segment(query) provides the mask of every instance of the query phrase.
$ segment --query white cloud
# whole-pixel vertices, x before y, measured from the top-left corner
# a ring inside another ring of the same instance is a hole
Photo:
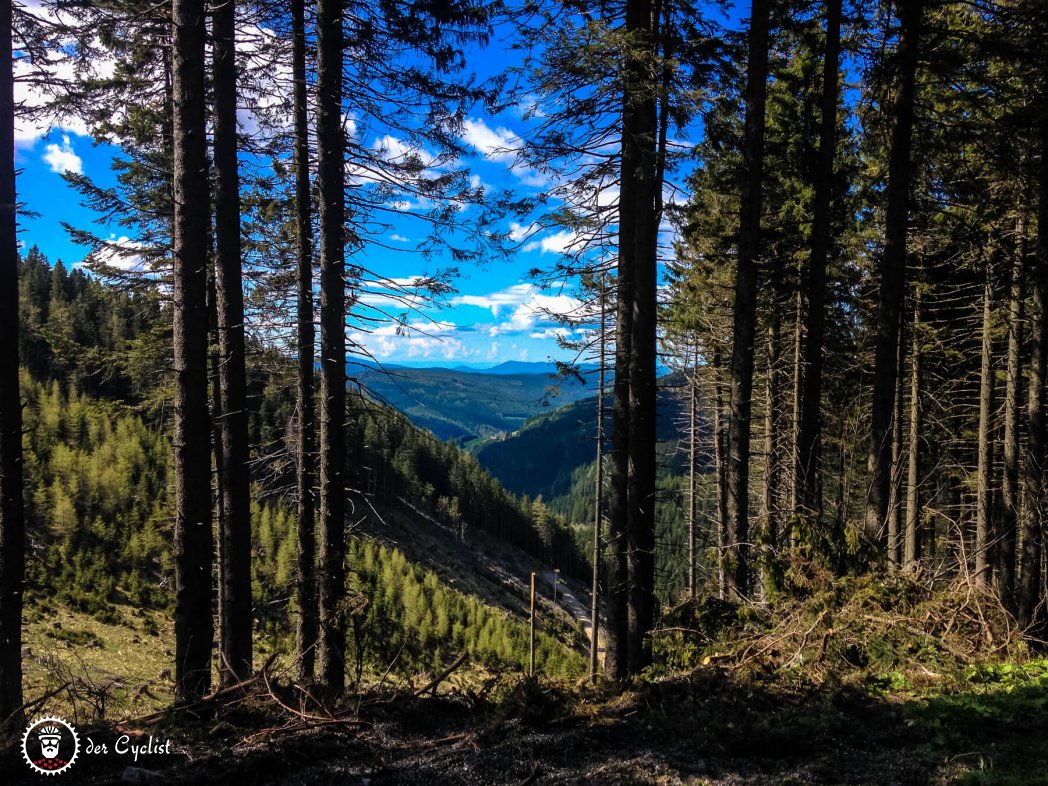
[[[549,253],[563,254],[578,249],[584,240],[579,235],[569,230],[563,230],[556,233],[528,243],[523,247],[523,251],[528,252],[538,250],[543,254]]]
[[[83,174],[82,160],[76,153],[73,148],[70,136],[64,133],[60,144],[48,144],[43,155],[43,159],[49,166],[52,172],[63,174],[67,172],[72,172],[76,174]]]
[[[452,334],[460,328],[454,323],[445,321],[410,321],[405,323],[389,324],[381,326],[370,332],[374,336],[394,336],[410,338],[439,336]]]
[[[491,160],[510,162],[514,161],[516,157],[516,152],[521,146],[521,139],[511,131],[503,127],[492,129],[483,120],[468,118],[463,123],[463,139],[487,158]]]
[[[412,243],[411,239],[395,233],[389,236],[389,239],[396,242],[407,243]]]
[[[550,327],[542,330],[530,333],[529,338],[541,340],[546,340],[561,337],[567,337],[571,335],[572,331],[565,327]]]
[[[526,227],[517,222],[511,222],[509,228],[509,239],[514,242],[520,242],[534,236],[538,232],[543,228],[537,223],[532,223]]]
[[[502,126],[493,129],[481,119],[467,118],[463,124],[463,140],[474,148],[487,159],[505,163],[510,171],[525,185],[538,188],[545,187],[549,182],[548,177],[534,169],[518,161],[518,155],[523,146],[523,141],[516,133]]]
[[[99,265],[125,271],[142,271],[146,269],[147,263],[144,257],[138,252],[146,247],[140,242],[132,240],[126,236],[116,237],[111,234],[104,247],[92,252],[86,261],[90,265]]]
[[[471,295],[458,296],[451,300],[451,305],[472,305],[490,310],[497,320],[505,311],[512,309],[507,318],[488,327],[488,335],[492,337],[507,334],[527,333],[537,328],[558,327],[554,316],[574,314],[581,308],[581,301],[564,294],[545,294],[534,285],[521,283],[496,292],[481,296]]]
[[[420,360],[439,358],[447,360],[468,358],[476,355],[476,350],[467,347],[462,341],[454,338],[413,334],[404,335],[369,333],[354,331],[348,337],[352,345],[365,348],[369,354],[378,359],[383,360],[390,358]]]
[[[533,285],[521,283],[510,286],[503,290],[485,295],[460,295],[451,300],[452,305],[470,305],[492,310],[493,316],[498,317],[501,310],[505,308],[521,305],[531,297],[535,289]]]

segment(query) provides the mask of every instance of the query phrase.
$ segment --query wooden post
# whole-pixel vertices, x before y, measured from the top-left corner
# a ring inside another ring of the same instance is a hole
[[[536,634],[535,627],[535,609],[536,587],[536,572],[531,572],[530,597],[530,633],[529,656],[529,677],[535,676],[535,658],[536,660],[535,645]]]

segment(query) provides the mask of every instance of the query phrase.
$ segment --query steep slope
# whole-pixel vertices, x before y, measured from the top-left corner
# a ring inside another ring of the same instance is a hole
[[[491,437],[470,446],[478,461],[510,491],[534,497],[540,496],[548,502],[570,494],[578,470],[594,463],[597,410],[596,396],[583,399],[528,420],[520,429],[508,435]],[[678,392],[679,378],[672,376],[662,377],[658,400],[657,433],[666,473],[681,474],[684,468],[683,459],[677,452],[677,443],[683,436],[685,405]],[[605,404],[606,413],[610,413],[611,399],[609,394]],[[704,435],[708,433],[708,425],[704,421],[701,427]],[[604,426],[610,429],[610,416]]]
[[[156,365],[170,350],[165,311],[141,309],[124,294],[78,272],[71,276],[36,255],[21,266],[24,317],[22,394],[26,402],[26,490],[29,561],[27,600],[50,615],[57,603],[104,624],[116,623],[137,608],[168,619],[173,600],[168,368]],[[397,668],[432,667],[444,652],[468,650],[482,663],[520,666],[527,632],[522,617],[523,580],[553,561],[569,575],[585,575],[588,569],[569,532],[555,516],[537,516],[484,472],[473,458],[410,423],[402,414],[351,394],[348,409],[351,521],[361,536],[350,543],[350,592],[361,604],[353,614],[351,647],[366,647],[369,659],[389,665],[379,641],[407,643]],[[271,647],[290,651],[296,554],[294,503],[287,495],[294,486],[294,362],[276,352],[255,345],[251,354],[249,397],[253,449],[252,570],[255,622]],[[541,627],[557,635],[541,639],[540,658],[549,668],[566,675],[581,669],[580,645],[570,618],[554,624],[552,611]],[[381,523],[401,522],[395,544],[381,534]],[[149,346],[152,362],[139,364],[138,346]],[[56,331],[72,314],[74,330]],[[465,533],[466,543],[459,544],[448,533]]]

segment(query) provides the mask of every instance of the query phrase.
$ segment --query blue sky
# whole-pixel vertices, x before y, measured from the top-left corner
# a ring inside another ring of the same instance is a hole
[[[518,244],[513,256],[480,265],[459,266],[460,276],[451,282],[456,291],[445,296],[440,304],[426,306],[407,314],[407,329],[395,324],[375,325],[351,318],[350,339],[382,361],[443,364],[500,362],[507,360],[545,361],[549,358],[568,359],[572,354],[557,347],[556,336],[566,331],[548,312],[567,313],[579,308],[569,285],[541,290],[527,280],[527,270],[551,267],[575,239],[567,230],[540,227],[531,220],[506,216],[502,227]],[[80,204],[80,197],[61,177],[65,171],[83,172],[103,187],[115,181],[110,166],[114,149],[106,144],[95,145],[77,118],[65,118],[50,128],[22,118],[16,130],[16,165],[20,168],[18,192],[25,209],[20,218],[22,244],[39,246],[48,257],[73,265],[81,260],[85,251],[71,242],[62,221],[120,242],[128,231],[94,224],[97,217]],[[520,108],[512,108],[495,118],[478,110],[465,119],[462,138],[476,153],[466,162],[477,181],[490,189],[512,188],[520,195],[536,195],[551,186],[543,174],[518,164],[514,152],[527,125]],[[406,201],[401,211],[388,220],[389,227],[355,261],[402,285],[450,266],[446,260],[425,258],[416,250],[427,229],[413,213],[421,208]],[[483,76],[506,64],[505,41],[499,41],[470,58]],[[382,295],[382,286],[363,296],[362,309],[400,315],[405,312],[403,299],[392,300]],[[377,130],[358,129],[362,143],[387,150],[391,157],[402,153],[403,141]],[[15,98],[30,106],[37,101],[24,83]],[[601,200],[614,200],[618,195],[610,188]],[[39,9],[39,0],[28,0],[27,5]],[[251,125],[251,117],[242,117],[243,124]]]
[[[518,360],[540,361],[567,355],[557,347],[555,335],[563,330],[545,311],[569,312],[578,305],[567,288],[540,290],[525,279],[527,270],[550,265],[571,239],[566,233],[522,226],[507,218],[503,230],[512,232],[520,248],[510,259],[459,267],[460,275],[451,282],[457,291],[442,298],[442,302],[408,314],[406,332],[393,324],[372,328],[369,333],[351,327],[351,339],[366,346],[378,359],[392,362],[479,363]],[[26,246],[36,244],[53,261],[60,258],[68,267],[81,261],[86,251],[72,242],[61,223],[90,229],[116,241],[127,235],[117,227],[100,227],[93,212],[81,205],[79,196],[62,177],[63,171],[83,172],[103,186],[115,181],[110,166],[114,149],[106,145],[96,145],[71,122],[68,127],[49,130],[24,123],[15,146],[19,199],[24,208],[20,218],[21,242]],[[546,183],[538,173],[512,165],[512,156],[502,149],[516,143],[521,124],[510,117],[493,119],[477,115],[466,120],[464,137],[478,152],[469,166],[486,185],[512,187],[523,193],[536,194]],[[378,243],[364,250],[363,265],[401,283],[427,276],[450,264],[444,259],[426,259],[415,250],[427,229],[408,209],[388,222],[390,226]],[[388,313],[405,313],[403,302],[380,304],[381,294],[364,295]]]

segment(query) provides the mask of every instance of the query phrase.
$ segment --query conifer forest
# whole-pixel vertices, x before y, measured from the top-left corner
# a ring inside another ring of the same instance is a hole
[[[0,783],[333,784],[682,784],[1048,784],[1048,2],[1022,0],[0,0],[0,205]]]

